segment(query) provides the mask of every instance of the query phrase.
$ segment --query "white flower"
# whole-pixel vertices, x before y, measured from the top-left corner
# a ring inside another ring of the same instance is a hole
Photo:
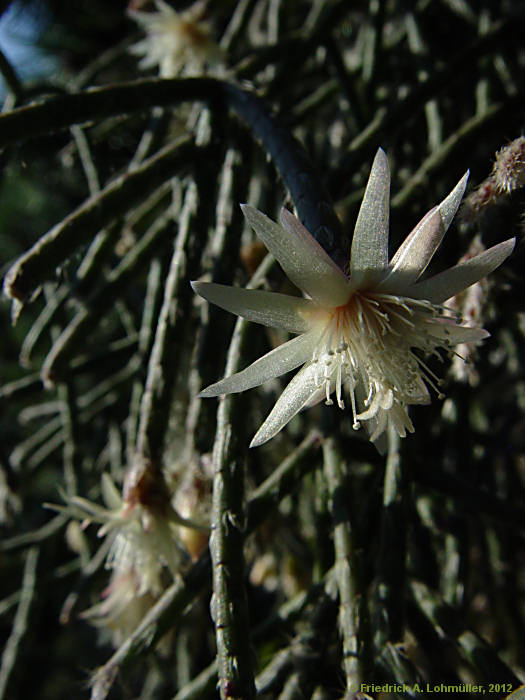
[[[159,65],[159,75],[164,78],[171,78],[180,74],[183,69],[186,74],[201,74],[205,66],[220,63],[223,58],[219,46],[212,40],[208,27],[203,23],[197,21],[191,8],[180,14],[163,0],[154,0],[158,12],[147,13],[129,9],[128,14],[146,31],[146,37],[132,46],[130,50],[135,54],[143,57],[139,63],[141,69],[148,69]]]
[[[140,582],[135,570],[130,570],[127,574],[117,575],[113,573],[109,584],[101,594],[101,601],[83,612],[80,616],[98,627],[107,628],[111,631],[112,642],[115,647],[119,647],[126,638],[135,630],[149,610],[158,599],[148,592],[140,594]]]
[[[391,423],[401,437],[415,430],[407,412],[407,405],[430,403],[428,386],[436,390],[439,380],[421,359],[420,354],[437,354],[459,343],[478,341],[490,335],[482,329],[461,326],[443,305],[445,301],[492,271],[513,251],[514,239],[507,240],[472,258],[423,281],[419,279],[440,243],[456,212],[466,187],[467,173],[442,203],[428,211],[388,262],[389,170],[385,153],[380,148],[375,158],[357,220],[351,248],[350,273],[348,278],[296,218],[284,208],[281,212],[281,227],[251,206],[243,206],[244,216],[278,261],[289,278],[308,298],[299,298],[258,290],[245,290],[212,283],[194,282],[193,289],[210,302],[252,321],[283,329],[298,335],[265,355],[244,370],[204,389],[200,395],[208,397],[246,390],[303,365],[285,389],[250,445],[261,445],[275,435],[302,409],[324,399],[331,405],[334,391],[337,405],[344,409],[343,392],[348,396],[355,430],[364,423],[372,441],[378,440]]]
[[[67,507],[51,506],[83,521],[85,526],[95,521],[101,525],[97,533],[98,537],[109,537],[111,541],[105,567],[111,569],[116,578],[126,577],[132,571],[138,581],[137,594],[141,595],[147,592],[155,595],[163,590],[162,578],[164,569],[168,569],[173,577],[179,572],[183,554],[176,537],[177,527],[181,520],[177,513],[172,509],[161,488],[151,498],[152,488],[141,484],[129,490],[128,494],[124,499],[107,473],[102,475],[102,495],[106,508],[79,496],[66,497]],[[141,487],[151,501],[147,502],[146,498],[136,496]]]
[[[84,526],[94,522],[101,524],[97,536],[109,538],[106,568],[111,570],[110,584],[103,592],[101,601],[84,612],[83,616],[111,629],[115,645],[134,629],[142,617],[164,590],[167,582],[179,575],[182,563],[189,558],[182,546],[178,532],[181,526],[192,530],[196,528],[200,535],[206,528],[192,521],[182,518],[172,507],[166,485],[161,473],[151,468],[139,471],[138,479],[129,478],[126,483],[125,494],[123,498],[107,473],[102,475],[102,495],[106,508],[78,496],[64,497],[68,505],[51,507],[83,521]]]

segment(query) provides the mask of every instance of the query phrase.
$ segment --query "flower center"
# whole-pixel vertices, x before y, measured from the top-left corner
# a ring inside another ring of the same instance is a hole
[[[370,420],[378,437],[385,428],[387,416],[391,417],[400,436],[413,429],[404,405],[430,402],[427,384],[441,396],[438,387],[440,380],[415,353],[414,349],[439,356],[438,348],[449,350],[451,345],[446,329],[456,322],[445,314],[445,308],[427,302],[387,294],[355,292],[345,305],[330,310],[328,318],[324,315],[323,328],[311,361],[316,365],[315,381],[326,397],[326,405],[334,404],[330,396],[335,391],[337,405],[344,409],[343,386],[350,397],[354,429],[359,429],[361,421]]]

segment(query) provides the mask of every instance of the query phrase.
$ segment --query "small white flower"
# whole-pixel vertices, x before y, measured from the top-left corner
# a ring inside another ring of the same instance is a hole
[[[101,601],[84,612],[83,616],[102,626],[112,629],[115,645],[136,627],[142,617],[164,590],[168,581],[179,575],[183,562],[189,558],[179,536],[179,528],[195,530],[202,536],[206,528],[192,521],[182,518],[171,506],[169,493],[161,473],[151,467],[139,471],[137,479],[133,471],[126,482],[125,495],[121,495],[108,474],[102,475],[102,495],[106,508],[78,496],[64,497],[67,503],[66,507],[53,505],[52,508],[82,521],[84,526],[94,522],[101,524],[97,536],[107,538],[109,548],[106,560],[106,568],[111,570],[110,583],[103,592]]]
[[[130,490],[126,498],[122,497],[112,480],[106,473],[102,475],[102,495],[106,508],[79,496],[66,497],[67,507],[52,506],[82,521],[85,526],[93,522],[101,524],[97,534],[99,538],[109,537],[111,541],[106,561],[106,568],[111,569],[115,578],[126,578],[132,571],[137,582],[137,594],[142,595],[147,592],[156,595],[162,591],[163,570],[168,569],[173,578],[178,574],[183,556],[181,548],[176,537],[177,527],[181,520],[177,513],[171,508],[168,498],[161,500],[156,493],[149,504],[144,497],[136,497],[141,485]],[[147,487],[144,491],[149,498],[151,493]]]
[[[177,76],[184,70],[186,75],[201,74],[206,66],[221,63],[222,55],[220,48],[212,39],[207,25],[198,21],[192,8],[180,13],[176,11],[163,0],[154,0],[158,12],[145,12],[129,10],[128,14],[146,31],[146,37],[132,46],[130,50],[135,54],[143,57],[139,63],[140,68],[146,70],[159,65],[159,77],[170,78]]]
[[[101,595],[101,601],[83,612],[80,617],[88,620],[97,627],[110,629],[113,645],[118,648],[126,638],[135,630],[149,610],[158,598],[149,593],[139,594],[140,582],[135,571],[131,569],[127,574],[117,575],[113,573],[109,584]]]
[[[250,445],[261,445],[275,435],[302,409],[324,399],[331,405],[334,391],[337,405],[344,409],[343,392],[349,399],[354,429],[365,425],[372,441],[379,440],[390,422],[401,438],[414,430],[406,406],[431,402],[427,386],[437,390],[438,380],[418,354],[438,354],[440,349],[448,351],[458,343],[478,341],[490,335],[482,329],[461,326],[443,305],[445,301],[493,271],[513,251],[514,239],[507,240],[474,257],[423,281],[419,280],[440,243],[456,212],[465,189],[467,173],[443,202],[429,211],[407,237],[389,262],[388,255],[388,237],[390,177],[386,155],[380,148],[375,158],[357,220],[351,248],[350,273],[348,278],[296,218],[284,208],[281,212],[281,227],[251,206],[243,205],[244,216],[278,261],[289,278],[308,298],[300,298],[258,290],[247,290],[211,283],[193,282],[193,289],[210,302],[250,320],[269,326],[281,328],[298,335],[265,355],[244,370],[204,389],[200,395],[206,397],[243,391],[304,365],[285,389]]]

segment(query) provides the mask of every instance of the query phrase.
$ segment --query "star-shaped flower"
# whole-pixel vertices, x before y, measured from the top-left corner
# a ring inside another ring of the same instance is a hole
[[[105,507],[81,497],[64,495],[65,506],[48,504],[49,507],[81,521],[85,527],[92,523],[99,523],[98,536],[107,540],[106,568],[111,570],[110,582],[102,594],[102,600],[84,612],[83,616],[91,620],[97,625],[110,627],[116,646],[130,634],[165,588],[166,581],[179,575],[183,565],[189,559],[182,541],[176,532],[182,527],[202,536],[208,527],[189,519],[181,517],[171,504],[171,497],[161,471],[151,466],[129,471],[123,496],[106,473],[102,477],[101,489]]]
[[[138,595],[148,592],[158,594],[162,588],[160,583],[163,571],[166,567],[174,577],[178,574],[183,556],[181,547],[174,536],[176,527],[181,520],[168,502],[145,504],[133,496],[124,499],[107,473],[102,475],[102,493],[105,507],[78,496],[64,496],[67,506],[51,505],[50,507],[82,521],[85,526],[93,522],[101,525],[98,531],[98,537],[109,537],[111,542],[105,567],[113,570],[117,577],[125,576],[131,571],[135,572],[139,581]]]
[[[127,13],[146,31],[146,37],[131,47],[132,53],[143,57],[139,63],[139,67],[145,70],[158,65],[160,78],[172,78],[184,71],[186,75],[197,75],[202,73],[206,65],[220,64],[223,58],[220,47],[212,40],[208,26],[202,22],[197,21],[198,8],[191,8],[179,13],[163,0],[155,0],[156,12],[144,12],[131,9]]]
[[[456,213],[466,186],[468,172],[447,197],[423,217],[389,261],[388,253],[389,198],[390,180],[388,162],[383,150],[379,148],[374,161],[354,231],[348,276],[337,266],[296,217],[283,207],[279,225],[252,207],[243,204],[243,213],[252,227],[278,261],[289,278],[304,294],[306,298],[202,282],[192,282],[193,289],[210,302],[249,320],[288,331],[298,335],[268,353],[243,370],[204,389],[199,396],[210,397],[247,390],[303,365],[284,390],[271,412],[252,440],[251,447],[261,445],[276,434],[302,409],[324,399],[331,405],[334,391],[337,405],[344,409],[343,393],[349,398],[354,429],[365,425],[372,441],[378,441],[390,423],[401,437],[414,430],[406,406],[430,403],[429,387],[437,391],[440,381],[420,356],[449,351],[455,344],[479,341],[489,335],[484,329],[461,326],[442,303],[495,270],[513,250],[514,238],[500,243],[472,258],[425,280],[420,279]]]

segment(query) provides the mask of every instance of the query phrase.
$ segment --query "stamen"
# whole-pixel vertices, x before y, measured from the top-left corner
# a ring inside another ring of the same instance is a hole
[[[326,379],[325,384],[326,399],[325,404],[325,405],[329,406],[334,404],[330,397],[330,383],[328,379]]]
[[[438,398],[442,399],[446,396],[437,388],[444,383],[443,380],[438,377],[430,369],[419,357],[412,352],[412,356],[416,359],[417,363],[421,366],[424,371],[424,377],[425,381],[437,394]]]
[[[324,383],[325,403],[330,406],[336,402],[340,409],[345,409],[343,386],[350,400],[354,431],[358,430],[364,421],[373,421],[373,433],[377,438],[391,421],[398,433],[414,430],[405,409],[408,404],[424,402],[428,387],[444,398],[439,389],[442,381],[413,350],[436,356],[443,361],[439,350],[449,350],[451,345],[441,327],[437,326],[445,316],[445,308],[424,300],[415,300],[393,295],[355,292],[345,306],[341,306],[328,314],[312,359],[315,363],[315,385],[319,387]],[[358,401],[356,397],[356,388],[359,383],[367,397]],[[329,397],[335,392],[335,401]]]
[[[451,353],[452,355],[457,357],[466,363],[469,364],[471,363],[471,358],[465,357],[464,357],[461,355],[456,351],[451,351]]]
[[[340,409],[344,409],[345,405],[342,399],[342,395],[341,379],[342,373],[341,368],[341,364],[339,363],[337,368],[336,387],[336,396],[338,405]]]
[[[374,387],[372,383],[369,384],[369,389],[368,394],[364,401],[364,405],[367,407],[370,405],[372,397],[374,391]]]
[[[358,307],[357,312],[359,323],[359,324],[363,330],[364,329],[363,310],[361,304],[358,299]]]
[[[390,314],[393,315],[400,320],[405,323],[412,328],[414,328],[417,326],[412,321],[401,313],[393,309],[389,309]],[[406,307],[400,304],[399,306],[401,306],[404,308]],[[405,310],[409,311],[409,308]]]

